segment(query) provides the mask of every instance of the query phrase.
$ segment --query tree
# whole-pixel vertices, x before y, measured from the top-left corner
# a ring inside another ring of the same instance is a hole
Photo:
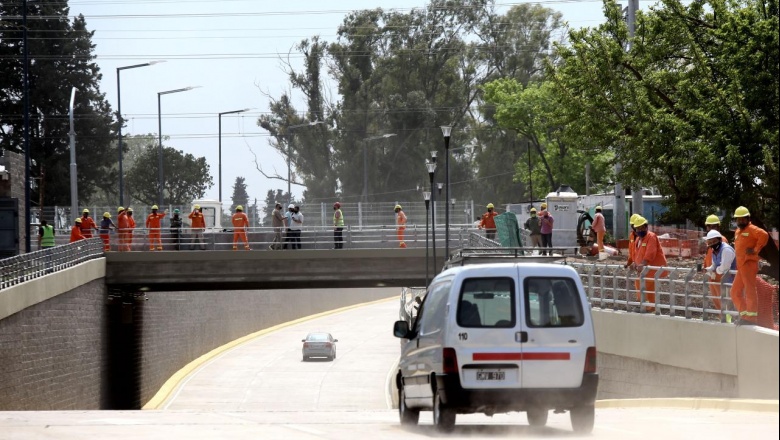
[[[43,203],[47,205],[66,205],[70,199],[69,186],[61,184],[63,177],[69,174],[69,122],[68,117],[71,88],[77,88],[74,105],[79,199],[88,204],[97,190],[116,180],[117,174],[111,170],[118,154],[112,145],[116,128],[111,109],[99,87],[101,76],[100,70],[94,61],[92,35],[82,14],[75,18],[71,24],[68,20],[69,8],[66,1],[54,2],[27,2],[28,43],[29,47],[30,147],[31,157],[39,165],[32,170],[34,180],[42,172],[44,181],[33,190],[31,196],[33,200],[39,200],[38,188],[45,188]],[[4,115],[0,127],[0,144],[2,148],[17,151],[23,150],[24,125],[23,78],[22,1],[0,3],[0,78],[0,114]]]
[[[163,152],[163,157],[165,176],[164,198],[166,203],[174,205],[187,205],[193,200],[203,197],[207,189],[213,186],[213,179],[210,174],[209,167],[204,157],[197,158],[190,154],[186,154],[171,147],[164,147]],[[128,191],[134,199],[144,203],[152,203],[158,201],[158,171],[159,151],[157,145],[147,145],[132,167],[127,172],[125,180]]]
[[[246,213],[249,206],[249,196],[247,192],[247,186],[245,182],[245,178],[238,176],[233,187],[232,203],[230,209],[231,213],[235,211],[236,206],[241,205],[244,209]]]
[[[282,204],[284,209],[286,206],[286,201],[290,199],[290,193],[285,193],[280,189],[275,190],[277,191],[268,190],[264,203],[264,209],[260,214],[262,215],[261,219],[261,223],[267,226],[272,224],[273,211],[277,202]],[[282,210],[286,212],[286,209]]]

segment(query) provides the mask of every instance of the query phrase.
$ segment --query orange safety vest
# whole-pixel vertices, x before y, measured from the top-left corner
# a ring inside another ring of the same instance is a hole
[[[90,217],[83,218],[82,216],[82,221],[80,227],[81,231],[85,238],[92,238],[92,230],[96,228],[96,225],[93,219]]]
[[[246,214],[242,212],[238,212],[232,215],[231,220],[234,228],[242,230],[249,226],[249,222],[248,218]]]
[[[402,210],[398,210],[400,211],[396,214],[396,222],[397,226],[401,227],[405,227],[405,226],[407,222],[407,218],[405,214]]]
[[[738,268],[748,262],[753,261],[757,262],[760,258],[758,254],[763,247],[767,244],[769,236],[767,232],[751,223],[744,229],[737,229],[735,233],[735,249],[737,265]],[[747,255],[746,250],[752,248],[755,252],[751,255]]]
[[[647,265],[654,266],[667,266],[667,261],[662,251],[659,239],[655,233],[648,231],[645,237],[641,238],[637,248],[634,261],[641,265],[643,261],[647,260]]]
[[[71,230],[70,240],[69,242],[71,243],[80,240],[84,240],[85,238],[81,231],[81,227],[78,225],[74,225]]]
[[[161,229],[161,219],[167,215],[163,213],[152,213],[147,217],[146,224],[146,229]]]
[[[194,228],[204,228],[206,227],[205,223],[205,219],[202,213],[197,211],[194,211],[188,216],[191,221],[191,227]]]
[[[483,214],[480,226],[487,229],[496,229],[496,225],[495,222],[494,217],[498,215],[495,211],[491,212],[487,212]]]

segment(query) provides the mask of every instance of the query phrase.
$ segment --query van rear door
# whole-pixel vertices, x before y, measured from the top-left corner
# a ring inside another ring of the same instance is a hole
[[[596,344],[589,315],[586,311],[587,304],[583,304],[580,293],[578,279],[561,274],[558,270],[556,275],[546,276],[538,274],[518,278],[522,280],[523,315],[521,321],[522,331],[527,332],[528,340],[523,345],[523,358],[522,381],[524,388],[572,388],[581,386],[587,349]]]

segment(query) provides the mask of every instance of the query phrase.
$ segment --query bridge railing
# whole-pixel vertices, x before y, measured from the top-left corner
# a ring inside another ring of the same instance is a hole
[[[64,269],[74,266],[83,262],[103,256],[103,244],[100,239],[94,238],[64,245],[41,250],[0,260],[0,290],[27,281]]]

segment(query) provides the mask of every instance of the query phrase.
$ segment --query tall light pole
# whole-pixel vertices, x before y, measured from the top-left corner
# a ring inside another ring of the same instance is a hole
[[[313,126],[322,124],[326,123],[323,121],[316,120],[305,123],[293,125],[286,127],[288,132],[285,136],[287,143],[287,162],[288,174],[287,178],[288,188],[288,205],[290,204],[292,199],[291,190],[291,155],[292,153],[291,148],[292,134],[292,130],[297,128]]]
[[[117,68],[117,110],[119,127],[118,128],[118,141],[119,191],[119,202],[120,206],[124,206],[123,194],[124,196],[123,175],[123,155],[122,132],[123,120],[121,110],[121,93],[120,72],[123,70],[138,68],[165,62],[164,60],[159,60],[155,61],[151,61],[146,63],[120,67]]]
[[[445,258],[449,258],[449,224],[450,210],[449,206],[450,196],[449,159],[450,155],[449,149],[452,126],[446,125],[440,127],[444,138],[445,150],[445,229]]]
[[[435,220],[435,199],[434,182],[436,166],[436,151],[431,151],[431,160],[425,164],[429,175],[431,192],[431,223],[433,255],[433,263],[434,277],[436,272],[436,248],[435,229],[436,225]]]
[[[429,277],[429,237],[429,233],[428,229],[429,225],[429,209],[430,205],[431,191],[423,191],[423,196],[425,204],[426,210],[426,228],[425,226],[426,236],[425,240],[426,242],[426,255],[425,259],[426,263],[426,280],[425,285],[427,289]],[[426,160],[426,167],[428,164]]]
[[[363,174],[363,187],[362,198],[363,202],[368,202],[368,194],[367,159],[367,145],[368,141],[388,138],[397,135],[394,133],[388,133],[380,135],[369,137],[363,139],[363,163],[364,167]]]
[[[77,89],[76,87],[72,87],[69,109],[69,119],[70,157],[70,184],[71,210],[69,222],[73,221],[77,217],[79,216],[78,211],[77,178],[77,169],[75,143],[74,114],[75,97]]]
[[[188,87],[161,92],[158,92],[158,154],[159,158],[158,165],[158,204],[162,206],[164,203],[164,181],[163,158],[162,132],[161,129],[161,96],[164,95],[188,91],[198,87]]]
[[[24,60],[23,73],[24,127],[25,176],[25,193],[24,197],[25,211],[25,253],[31,253],[31,214],[30,210],[31,206],[30,200],[31,172],[30,130],[29,115],[30,115],[29,104],[29,54],[27,16],[27,0],[23,0],[23,16],[23,56]]]
[[[230,114],[235,114],[245,112],[250,110],[250,108],[246,108],[244,109],[218,113],[218,175],[219,201],[221,207],[222,201],[222,147],[221,143],[222,131],[221,119],[223,115]]]

